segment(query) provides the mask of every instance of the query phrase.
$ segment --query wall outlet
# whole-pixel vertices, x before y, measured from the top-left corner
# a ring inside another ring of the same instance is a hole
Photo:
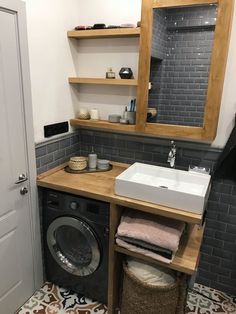
[[[44,137],[51,137],[51,136],[59,134],[68,132],[69,128],[68,121],[65,121],[67,122],[63,122],[49,125],[44,126]]]

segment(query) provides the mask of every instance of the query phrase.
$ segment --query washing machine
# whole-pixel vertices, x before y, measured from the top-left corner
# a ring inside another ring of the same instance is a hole
[[[85,296],[107,304],[108,278],[108,255],[109,233],[109,204],[104,202],[99,201],[69,194],[52,190],[45,189],[43,192],[43,231],[44,253],[44,262],[46,275],[46,279],[58,285],[84,295]]]

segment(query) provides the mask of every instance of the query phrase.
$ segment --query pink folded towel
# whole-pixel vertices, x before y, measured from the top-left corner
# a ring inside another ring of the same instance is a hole
[[[168,263],[168,264],[172,262],[174,255],[173,255],[172,259],[168,259],[146,249],[143,249],[138,247],[134,245],[132,245],[118,238],[116,238],[116,244],[127,249],[134,252],[139,253],[146,256],[150,257],[156,260],[160,261],[164,263]]]
[[[131,211],[126,211],[124,215],[122,216],[120,224],[116,233],[120,236],[124,236],[133,238],[141,240],[170,250],[174,253],[178,250],[179,242],[185,226],[185,223],[175,220],[146,213],[137,212]]]

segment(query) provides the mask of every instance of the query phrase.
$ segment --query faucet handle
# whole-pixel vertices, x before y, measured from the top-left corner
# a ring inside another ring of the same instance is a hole
[[[174,140],[171,140],[171,148],[175,150],[176,150],[176,146]]]

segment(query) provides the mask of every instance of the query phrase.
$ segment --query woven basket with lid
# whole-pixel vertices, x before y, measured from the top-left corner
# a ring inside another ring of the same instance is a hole
[[[69,162],[68,164],[70,169],[75,170],[84,170],[87,166],[87,161],[86,157],[80,156],[76,157],[71,157]]]
[[[123,283],[123,287],[121,303],[121,314],[185,314],[185,306],[186,302],[187,290],[186,276],[182,275],[177,277],[174,283],[167,286],[152,286],[145,283],[140,280],[135,276],[131,273],[124,261],[123,266],[124,274]]]

